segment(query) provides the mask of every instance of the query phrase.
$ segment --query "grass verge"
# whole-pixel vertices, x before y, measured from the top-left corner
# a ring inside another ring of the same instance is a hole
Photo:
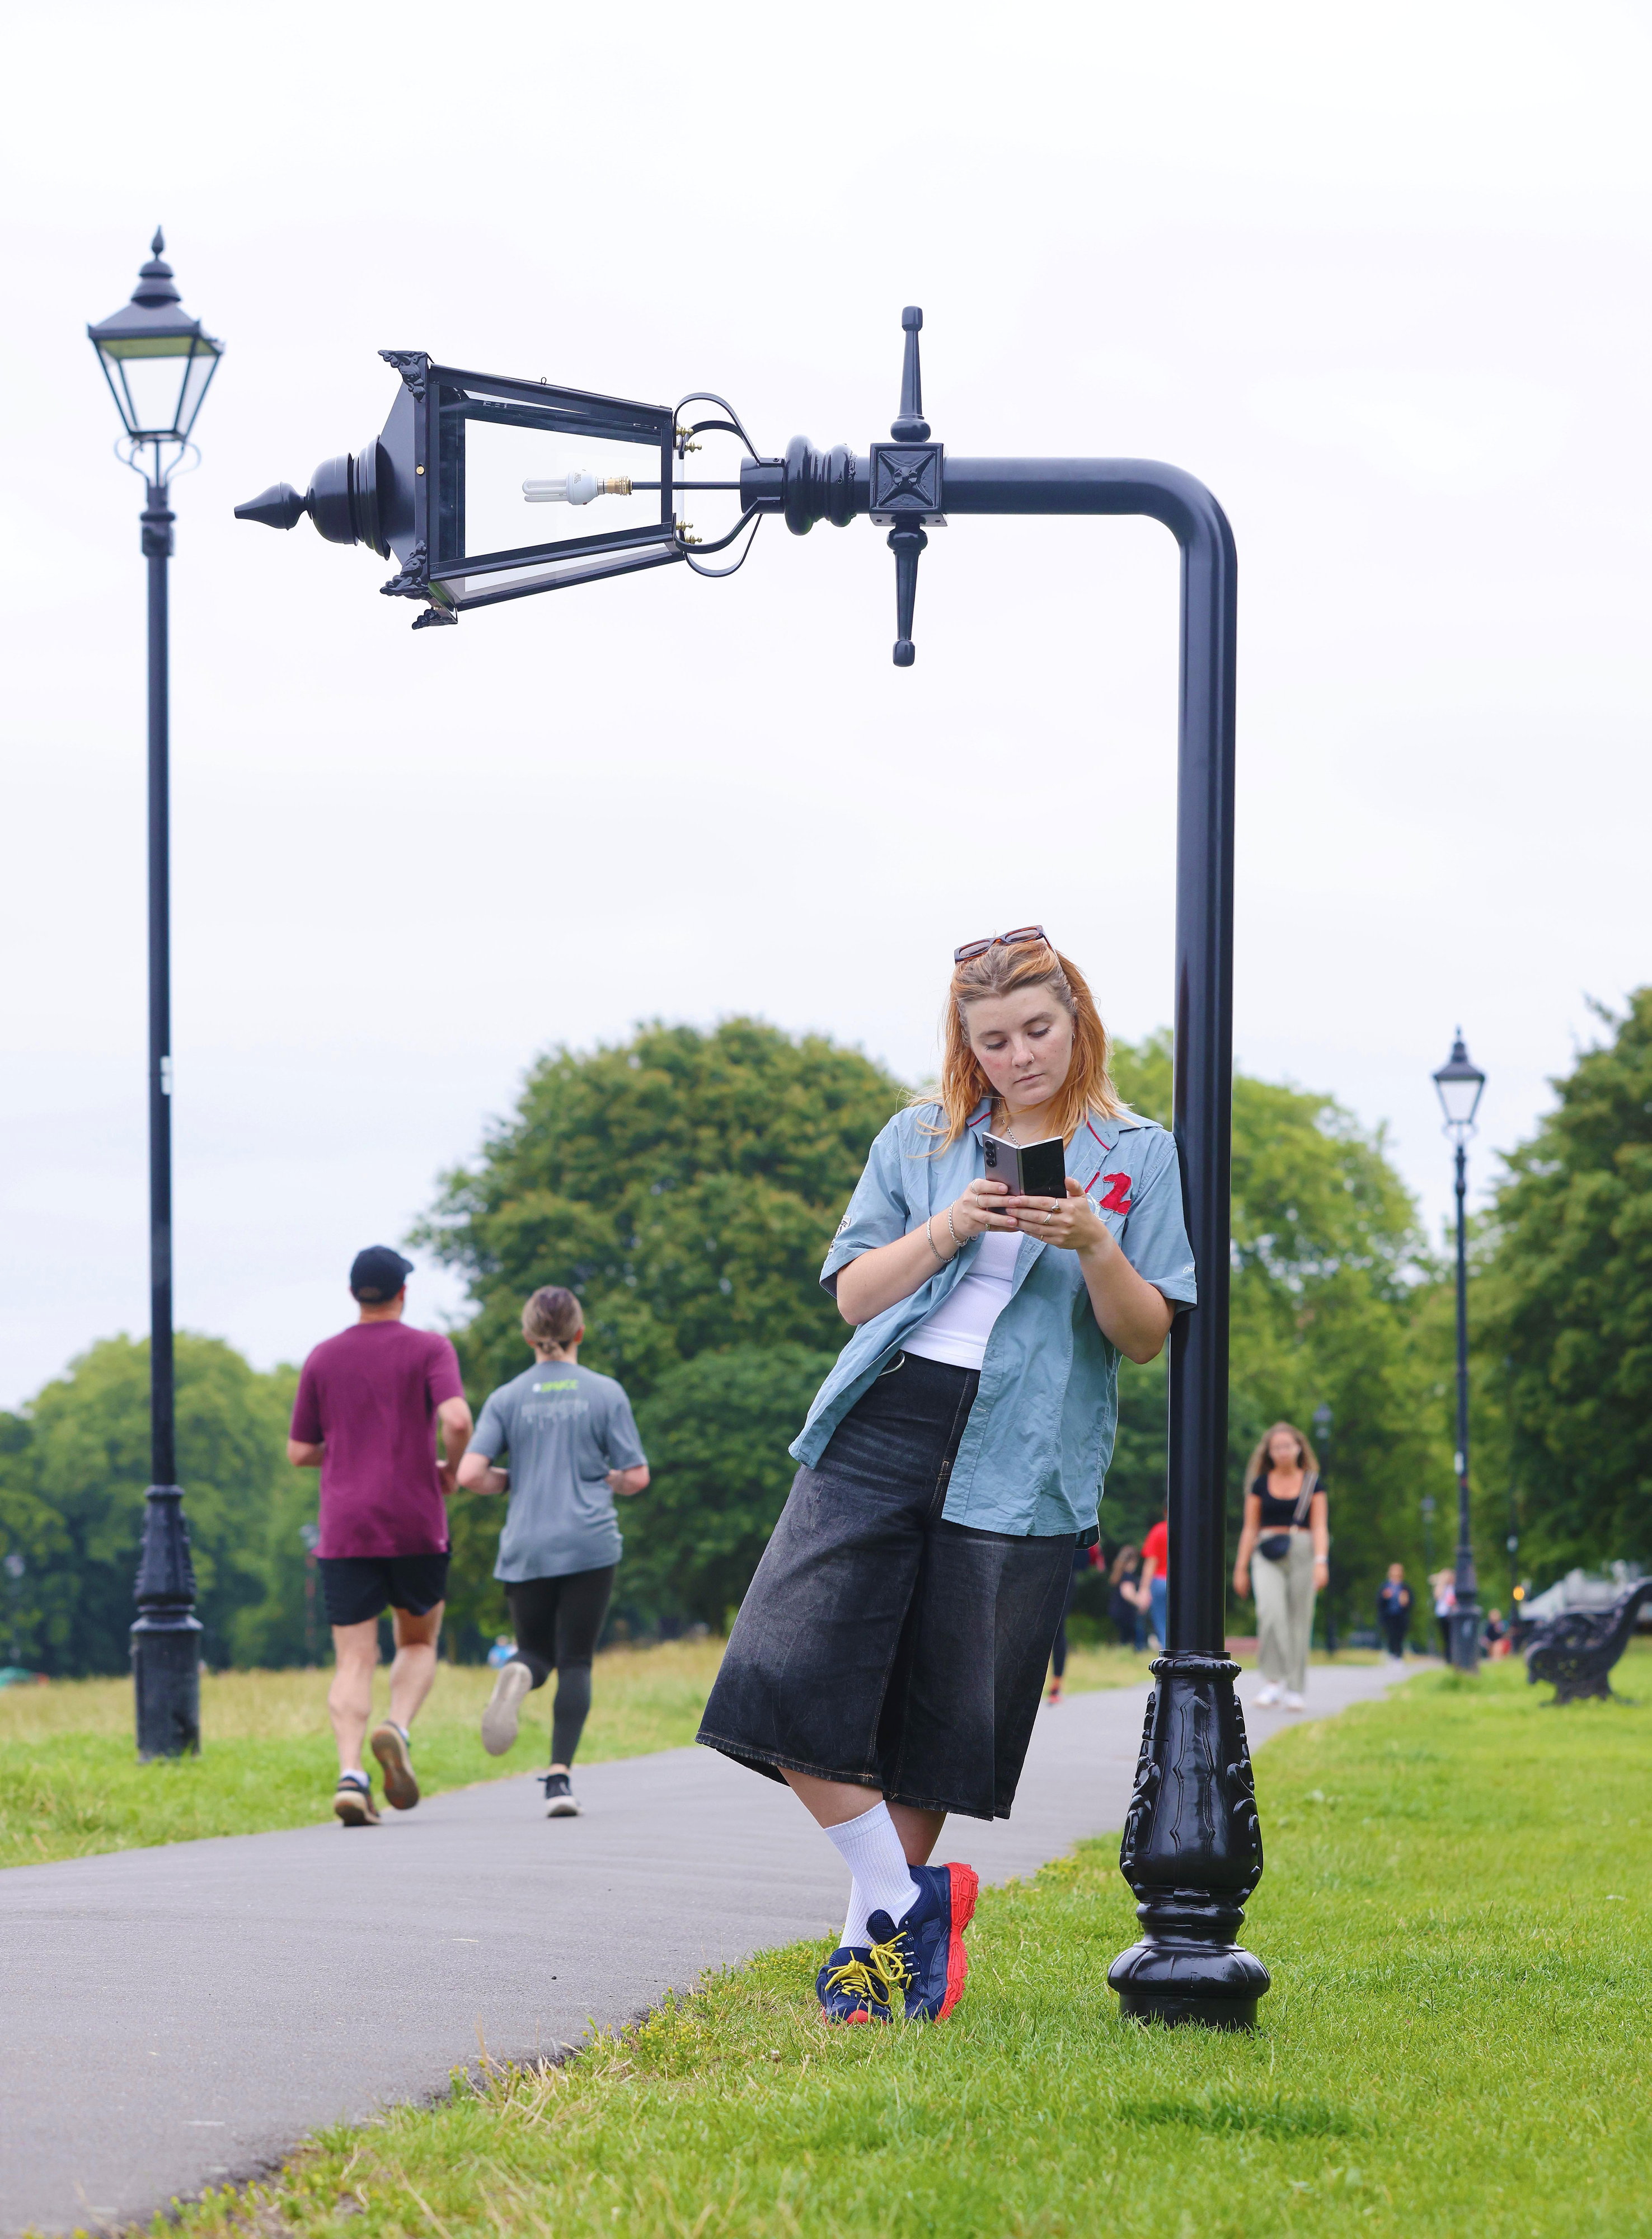
[[[0,1866],[43,1862],[157,1844],[297,1826],[328,1819],[336,1762],[325,1708],[330,1670],[209,1674],[201,1681],[204,1747],[200,1757],[140,1767],[133,1757],[131,1683],[123,1679],[72,1681],[0,1690]],[[593,1711],[579,1754],[583,1763],[620,1758],[691,1744],[723,1650],[720,1639],[699,1639],[605,1651],[596,1661]],[[417,1772],[426,1794],[535,1769],[548,1761],[550,1688],[531,1696],[516,1746],[500,1759],[486,1755],[478,1724],[494,1676],[484,1668],[444,1664],[415,1731]],[[1145,1678],[1148,1659],[1121,1649],[1074,1649],[1067,1675],[1072,1690],[1131,1684]],[[375,1685],[375,1715],[388,1709],[388,1676],[381,1669]]]
[[[1136,2029],[1118,2021],[1104,1971],[1136,1929],[1111,1843],[1098,1843],[982,1901],[968,1996],[944,2028],[824,2031],[812,2016],[813,1945],[765,1954],[556,2069],[483,2068],[439,2104],[319,2137],[275,2181],[186,2209],[180,2228],[190,2236],[438,2234],[443,2239],[616,2234],[699,2239],[947,2234],[947,2239],[1135,2239],[1502,2235],[1626,2235],[1652,2232],[1652,2115],[1643,2075],[1652,1998],[1646,1866],[1652,1710],[1599,1704],[1553,1711],[1505,1664],[1470,1683],[1431,1671],[1383,1701],[1281,1735],[1257,1760],[1269,1866],[1246,1934],[1275,1975],[1254,2038]],[[1621,1666],[1626,1688],[1652,1696],[1652,1656]],[[966,1823],[944,1850],[968,1855]]]

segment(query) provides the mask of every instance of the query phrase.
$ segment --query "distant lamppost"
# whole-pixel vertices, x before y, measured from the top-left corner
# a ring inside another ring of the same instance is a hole
[[[3,1558],[3,1567],[8,1579],[10,1610],[10,1659],[14,1667],[22,1667],[20,1614],[21,1611],[21,1583],[26,1573],[26,1560],[19,1551],[12,1550]]]
[[[282,482],[236,509],[239,518],[288,531],[307,515],[324,539],[396,560],[382,592],[417,606],[415,628],[439,630],[494,604],[671,565],[700,575],[732,574],[767,515],[797,535],[864,518],[886,529],[895,562],[896,667],[912,668],[918,565],[932,531],[962,515],[1150,516],[1171,529],[1182,552],[1173,1117],[1199,1300],[1171,1328],[1168,1418],[1169,1640],[1156,1676],[1120,1858],[1144,1933],[1108,1975],[1128,2016],[1248,2029],[1268,1970],[1234,1940],[1264,1864],[1251,1764],[1225,1638],[1224,1488],[1227,1462],[1237,571],[1232,531],[1211,493],[1186,472],[1151,459],[960,457],[932,439],[919,381],[920,309],[906,308],[899,409],[886,442],[823,451],[799,435],[780,456],[759,454],[731,405],[710,392],[689,392],[673,408],[464,369],[406,349],[382,352],[401,384],[381,434],[317,468],[303,495]],[[737,477],[693,481],[678,470],[709,429],[742,443]],[[702,542],[683,515],[708,489],[738,501],[740,517],[726,533]],[[740,543],[740,556],[710,568],[707,557]]]
[[[132,1631],[137,1747],[141,1760],[192,1753],[199,1749],[199,1623],[193,1612],[196,1586],[176,1465],[173,1340],[169,1004],[169,718],[168,565],[173,548],[169,482],[194,451],[190,433],[222,349],[184,313],[158,227],[130,302],[105,322],[87,328],[123,425],[116,455],[146,482],[141,548],[148,564],[148,887],[151,1478],[135,1595],[140,1613]]]
[[[1311,1416],[1322,1476],[1330,1478],[1329,1458],[1334,1420],[1333,1412],[1328,1402],[1321,1402]],[[1324,1624],[1326,1651],[1333,1656],[1338,1651],[1335,1601],[1336,1573],[1333,1565],[1332,1548],[1334,1544],[1328,1534],[1327,1551],[1327,1586],[1324,1607]]]
[[[1471,1063],[1459,1027],[1449,1060],[1432,1074],[1444,1116],[1444,1132],[1454,1144],[1456,1211],[1456,1447],[1455,1463],[1458,1491],[1458,1534],[1455,1573],[1455,1611],[1450,1623],[1451,1662],[1459,1671],[1476,1671],[1480,1657],[1480,1611],[1471,1538],[1469,1467],[1469,1405],[1466,1224],[1466,1149],[1486,1077]]]

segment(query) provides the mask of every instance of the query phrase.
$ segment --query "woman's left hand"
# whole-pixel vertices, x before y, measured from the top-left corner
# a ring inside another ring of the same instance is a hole
[[[1043,1197],[1011,1196],[1002,1200],[997,1209],[1011,1215],[1020,1231],[1045,1243],[1082,1252],[1113,1240],[1109,1231],[1076,1179],[1067,1177],[1065,1200]]]
[[[1314,1584],[1317,1591],[1325,1591],[1329,1585],[1329,1564],[1327,1558],[1317,1558],[1314,1565]]]

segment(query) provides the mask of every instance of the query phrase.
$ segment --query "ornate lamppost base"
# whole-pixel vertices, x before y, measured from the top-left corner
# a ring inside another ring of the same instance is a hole
[[[1244,1919],[1243,1907],[1262,1876],[1263,1857],[1251,1769],[1241,1706],[1233,1688],[1239,1667],[1224,1655],[1178,1651],[1155,1660],[1134,1791],[1121,1845],[1120,1870],[1136,1895],[1144,1937],[1113,1963],[1107,1977],[1126,2017],[1245,2031],[1256,2026],[1257,2000],[1271,1986],[1266,1966],[1233,1939]]]
[[[1169,2026],[1189,2022],[1219,2030],[1250,2030],[1256,2027],[1258,1999],[1271,1986],[1267,1968],[1244,1947],[1166,1933],[1144,1938],[1119,1957],[1109,1970],[1108,1983],[1119,1996],[1121,2015],[1139,2022],[1157,2021]]]
[[[192,1612],[196,1588],[180,1487],[156,1484],[147,1490],[144,1533],[136,1591],[140,1614],[130,1633],[135,1686],[137,1751],[140,1762],[196,1754],[200,1747],[200,1661],[202,1626]]]

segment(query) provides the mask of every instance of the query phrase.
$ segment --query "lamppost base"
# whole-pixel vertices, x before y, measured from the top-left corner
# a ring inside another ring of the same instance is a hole
[[[140,1618],[131,1629],[138,1758],[140,1763],[200,1753],[200,1622],[192,1617],[168,1617]]]
[[[1244,1718],[1233,1686],[1239,1667],[1224,1654],[1175,1650],[1155,1661],[1134,1791],[1121,1844],[1120,1870],[1137,1898],[1143,1939],[1115,1959],[1107,1977],[1127,2017],[1242,2030],[1256,2026],[1257,2000],[1271,1986],[1266,1966],[1233,1940],[1264,1865]]]

